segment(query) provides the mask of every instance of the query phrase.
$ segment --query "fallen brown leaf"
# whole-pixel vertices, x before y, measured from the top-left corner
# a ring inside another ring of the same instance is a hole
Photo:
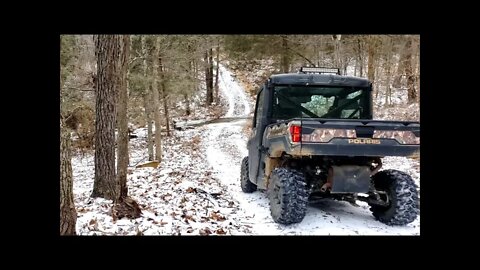
[[[211,218],[217,221],[222,221],[226,220],[225,217],[224,217],[216,212],[212,212],[210,216],[210,218]]]
[[[202,235],[208,235],[212,234],[211,230],[207,227],[203,229],[201,229],[199,230],[199,234]]]
[[[221,227],[219,230],[218,228],[215,232],[220,235],[225,235],[226,233]]]

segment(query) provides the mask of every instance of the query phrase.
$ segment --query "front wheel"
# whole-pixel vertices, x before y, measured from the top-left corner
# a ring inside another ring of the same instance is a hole
[[[419,211],[419,201],[417,188],[412,178],[406,173],[396,170],[385,170],[379,172],[372,177],[374,184],[376,190],[384,192],[388,206],[383,206],[370,204],[371,208],[370,209],[376,219],[388,225],[405,225],[414,221],[418,215]]]

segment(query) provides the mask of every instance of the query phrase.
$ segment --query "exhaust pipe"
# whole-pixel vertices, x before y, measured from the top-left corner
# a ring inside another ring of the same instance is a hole
[[[322,186],[320,189],[322,192],[326,192],[327,190],[331,190],[332,185],[333,173],[333,169],[331,166],[328,171],[327,180],[328,181],[324,184]]]

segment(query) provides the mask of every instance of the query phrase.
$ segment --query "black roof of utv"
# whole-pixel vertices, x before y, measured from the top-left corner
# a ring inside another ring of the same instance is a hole
[[[333,74],[316,74],[294,73],[290,73],[286,74],[278,74],[270,76],[271,83],[275,84],[286,85],[294,84],[309,85],[323,85],[342,86],[363,87],[367,87],[371,84],[367,79],[358,77],[348,76],[344,76]]]

